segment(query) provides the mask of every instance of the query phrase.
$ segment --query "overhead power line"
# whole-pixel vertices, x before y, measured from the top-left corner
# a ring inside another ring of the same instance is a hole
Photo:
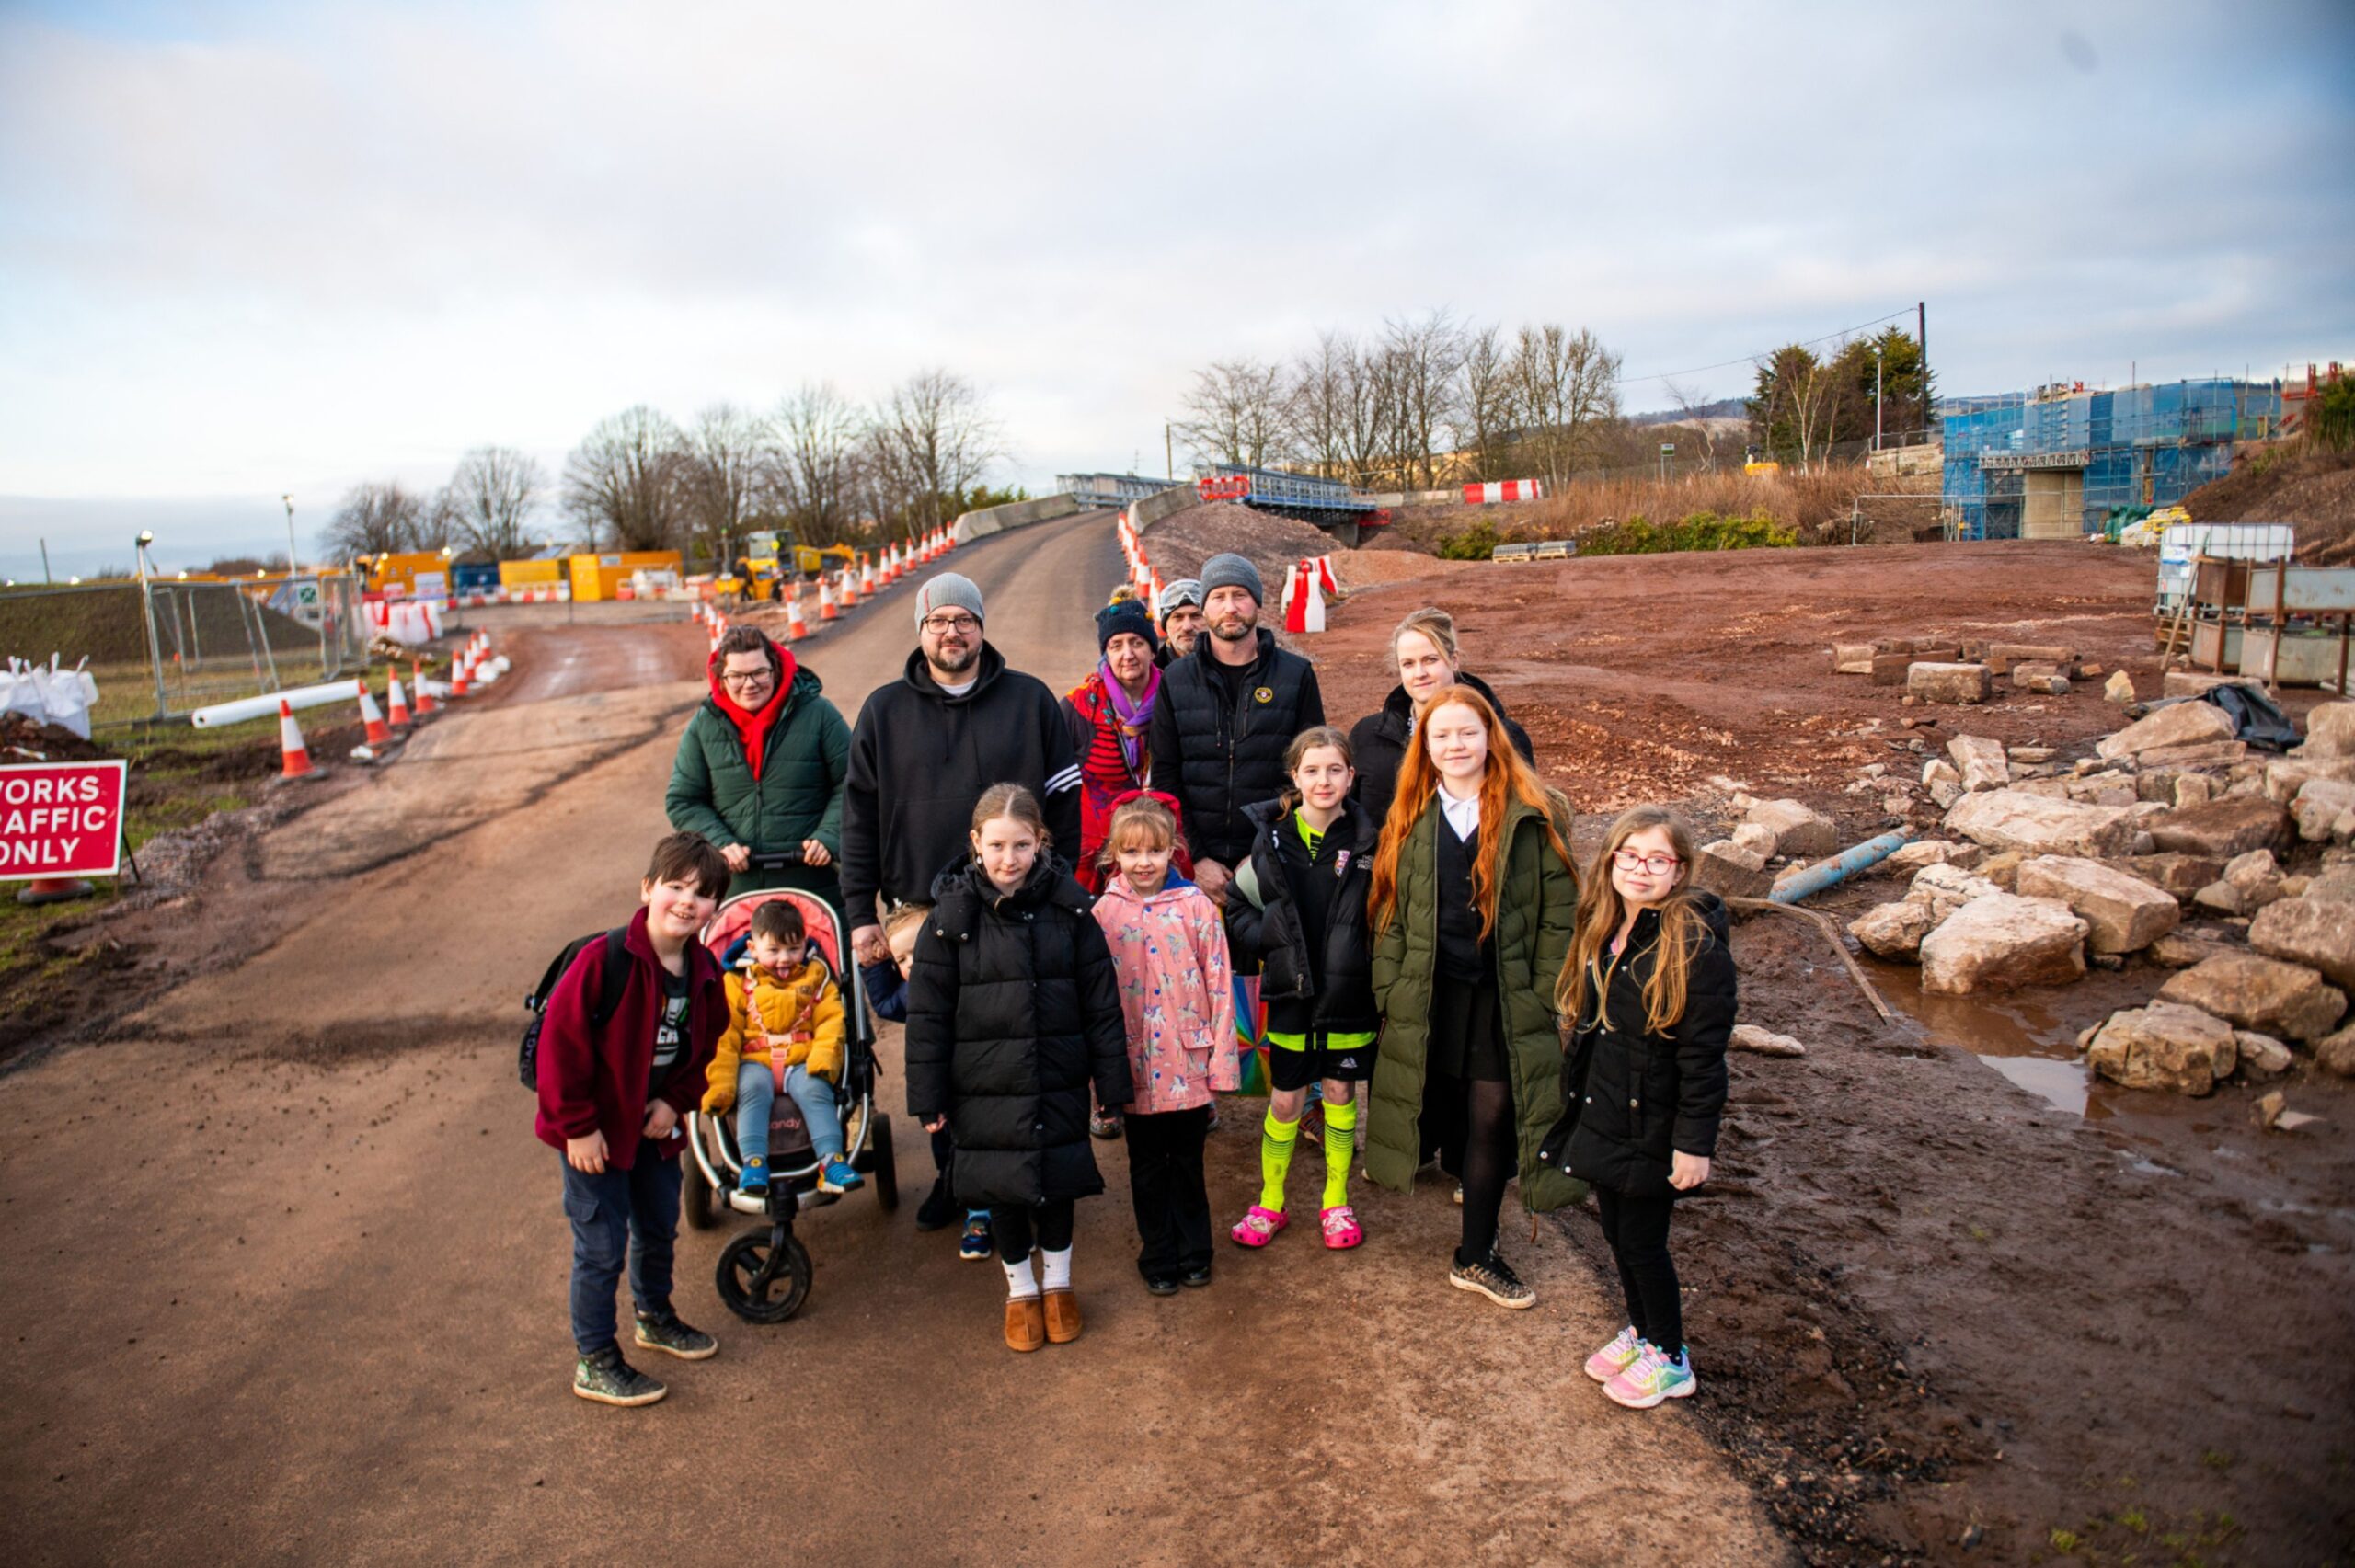
[[[1710,365],[1650,375],[1620,377],[1616,384],[1628,385],[1655,380],[1665,381],[1739,365],[1753,364],[1761,359],[1769,357],[1776,349],[1770,349]],[[1796,346],[1809,348],[1846,338],[1858,332],[1914,314],[1913,307],[1907,307],[1865,323],[1802,342]],[[1794,346],[1786,344],[1776,348]]]

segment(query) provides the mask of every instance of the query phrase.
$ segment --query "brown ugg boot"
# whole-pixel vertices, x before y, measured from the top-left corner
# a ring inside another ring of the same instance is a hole
[[[1046,1316],[1040,1299],[1036,1296],[1007,1299],[1005,1319],[1005,1338],[1009,1348],[1017,1352],[1033,1352],[1040,1348],[1049,1335]]]
[[[1049,1343],[1063,1344],[1077,1339],[1082,1332],[1082,1322],[1074,1293],[1067,1288],[1044,1293],[1044,1336]]]

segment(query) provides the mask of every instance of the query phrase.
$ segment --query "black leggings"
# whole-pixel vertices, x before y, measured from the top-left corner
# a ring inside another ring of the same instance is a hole
[[[1681,1354],[1683,1345],[1679,1283],[1666,1243],[1673,1201],[1671,1196],[1629,1196],[1597,1186],[1595,1191],[1602,1230],[1614,1253],[1624,1286],[1629,1322],[1642,1338],[1670,1355]]]
[[[1516,1171],[1518,1145],[1510,1082],[1499,1081],[1471,1081],[1459,1084],[1465,1102],[1461,1174],[1464,1194],[1458,1265],[1482,1262],[1495,1252],[1500,1208],[1507,1185]]]
[[[992,1207],[989,1212],[995,1242],[1001,1260],[1010,1265],[1026,1262],[1035,1245],[1044,1252],[1063,1252],[1072,1247],[1074,1227],[1074,1200],[1067,1197],[1035,1206],[1022,1205]]]

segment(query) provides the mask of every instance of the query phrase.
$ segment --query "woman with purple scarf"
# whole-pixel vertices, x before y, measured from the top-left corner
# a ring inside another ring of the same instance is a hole
[[[1163,675],[1154,660],[1158,640],[1145,605],[1131,598],[1109,604],[1095,616],[1101,658],[1098,668],[1064,697],[1062,705],[1082,768],[1082,832],[1074,864],[1074,876],[1091,894],[1100,891],[1104,874],[1097,863],[1117,798],[1128,792],[1150,788],[1152,769],[1147,739]],[[1180,833],[1176,864],[1179,876],[1190,876],[1190,862]]]

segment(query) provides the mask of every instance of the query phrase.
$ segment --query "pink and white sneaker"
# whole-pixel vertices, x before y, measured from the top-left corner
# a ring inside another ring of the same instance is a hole
[[[1254,1249],[1265,1247],[1289,1222],[1285,1211],[1271,1210],[1256,1204],[1249,1208],[1245,1217],[1231,1229],[1230,1238],[1238,1244]]]
[[[1625,1328],[1610,1342],[1589,1357],[1583,1366],[1586,1375],[1599,1383],[1608,1383],[1635,1362],[1640,1354],[1643,1343],[1631,1325]]]
[[[1320,1224],[1325,1244],[1330,1250],[1345,1250],[1359,1246],[1364,1239],[1363,1232],[1350,1206],[1342,1205],[1320,1209]]]
[[[1641,1352],[1633,1363],[1603,1385],[1603,1393],[1615,1402],[1632,1409],[1650,1409],[1669,1399],[1689,1397],[1698,1385],[1686,1356],[1682,1353],[1673,1359],[1648,1342],[1641,1342]]]

